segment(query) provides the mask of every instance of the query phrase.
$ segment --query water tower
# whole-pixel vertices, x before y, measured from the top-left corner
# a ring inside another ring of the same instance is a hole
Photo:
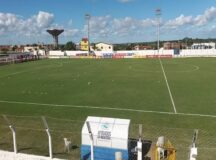
[[[58,46],[58,36],[65,31],[62,29],[50,29],[52,30],[47,30],[47,32],[53,36],[54,42],[54,47],[57,48]]]

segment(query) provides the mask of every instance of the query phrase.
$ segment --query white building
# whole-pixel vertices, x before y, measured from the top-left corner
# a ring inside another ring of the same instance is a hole
[[[41,55],[45,55],[45,50],[40,49],[39,46],[25,46],[24,48],[24,52],[29,52],[35,55],[39,55],[37,54]]]
[[[209,42],[211,43],[194,43],[191,47],[191,49],[215,49],[215,43],[213,42]]]
[[[37,46],[25,46],[24,48],[24,52],[33,52],[39,50],[39,47]]]
[[[111,51],[112,53],[113,49],[113,45],[112,44],[104,43],[100,42],[102,43],[98,43],[95,45],[96,49],[96,50],[103,51]]]

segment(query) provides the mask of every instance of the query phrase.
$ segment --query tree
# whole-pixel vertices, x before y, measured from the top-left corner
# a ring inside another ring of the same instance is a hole
[[[133,46],[134,48],[133,44],[127,44],[126,49],[127,50],[133,50]]]
[[[38,44],[34,43],[31,45],[34,47],[38,46]]]
[[[1,51],[3,54],[7,54],[9,50],[10,49],[4,48],[2,48]]]
[[[76,50],[76,44],[71,41],[67,42],[65,46],[64,45],[64,50]]]
[[[65,49],[65,45],[61,44],[59,44],[57,48],[53,49],[55,50],[59,50],[64,51]]]
[[[12,47],[12,51],[16,51],[16,50],[18,47],[19,46],[15,45]]]
[[[93,50],[96,51],[100,51],[102,50],[98,48],[95,43],[92,43],[91,45]]]

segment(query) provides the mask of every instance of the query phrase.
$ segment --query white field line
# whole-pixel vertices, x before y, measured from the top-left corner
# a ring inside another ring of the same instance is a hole
[[[109,110],[126,111],[137,112],[152,113],[169,114],[173,114],[172,112],[168,112],[152,111],[140,110],[125,108],[120,108],[104,107],[91,106],[87,106],[71,105],[55,104],[39,103],[26,102],[12,101],[6,101],[0,100],[0,103],[17,104],[31,105],[44,106],[49,106],[60,107],[77,108],[85,108],[92,109]]]
[[[5,78],[6,77],[15,75],[20,74],[25,72],[27,71],[19,71],[21,72],[16,72],[9,74],[5,74],[7,75],[0,76],[0,78]]]
[[[155,111],[143,110],[139,110],[127,108],[119,108],[105,107],[89,106],[72,105],[55,104],[39,103],[26,102],[12,101],[8,101],[0,100],[0,103],[13,104],[17,104],[30,105],[41,106],[58,107],[76,108],[82,108],[93,109],[108,110],[125,111],[131,112],[146,113],[162,114],[169,115],[175,115],[186,116],[203,117],[212,118],[216,118],[216,115],[197,114],[189,113],[179,113],[167,112]]]
[[[165,71],[161,60],[159,57],[159,59],[161,67],[164,77],[167,87],[171,101],[171,102],[173,106],[174,113],[176,114],[177,112],[174,100],[173,99],[173,98],[169,85]]]
[[[176,72],[186,72],[184,73],[189,72],[194,72],[200,69],[200,67],[196,65],[190,65],[194,67],[195,68],[191,70],[179,71],[173,71]]]
[[[167,71],[167,72],[182,73],[187,73],[194,72],[200,69],[200,67],[195,65],[189,65],[187,66],[192,66],[193,68],[194,69],[186,70],[172,71]],[[161,70],[157,70],[153,71],[153,70],[144,71],[140,69],[136,69],[132,68],[133,71],[137,71],[147,73],[156,73],[161,72]],[[177,63],[171,63],[174,64],[179,64]]]
[[[4,75],[0,76],[0,78],[4,78],[9,76],[13,76],[19,74],[30,72],[36,70],[38,70],[46,68],[59,67],[59,68],[63,66],[63,64],[61,63],[57,63],[56,67],[55,65],[47,65],[42,67],[38,67],[26,70],[20,71],[21,72],[16,72]]]

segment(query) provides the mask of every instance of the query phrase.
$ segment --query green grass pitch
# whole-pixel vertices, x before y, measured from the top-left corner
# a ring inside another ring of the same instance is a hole
[[[216,155],[216,134],[216,58],[187,58],[185,59],[161,59],[176,108],[177,114],[175,114],[161,66],[158,59],[121,59],[117,60],[107,59],[67,59],[43,60],[19,64],[9,65],[0,67],[0,114],[6,114],[17,128],[18,132],[18,147],[22,152],[47,155],[48,151],[46,141],[46,134],[43,130],[43,126],[39,116],[46,116],[53,132],[55,157],[74,159],[79,159],[79,148],[74,150],[69,154],[62,153],[62,137],[69,136],[78,148],[80,145],[80,133],[83,122],[87,116],[101,116],[132,119],[130,134],[133,138],[138,135],[138,129],[137,124],[142,123],[144,127],[143,137],[155,141],[162,134],[169,138],[177,148],[178,159],[187,159],[189,148],[192,139],[193,129],[199,129],[198,145],[199,149],[199,155],[198,159],[212,160]],[[6,122],[0,116],[0,149],[12,150],[10,132],[6,125]]]

